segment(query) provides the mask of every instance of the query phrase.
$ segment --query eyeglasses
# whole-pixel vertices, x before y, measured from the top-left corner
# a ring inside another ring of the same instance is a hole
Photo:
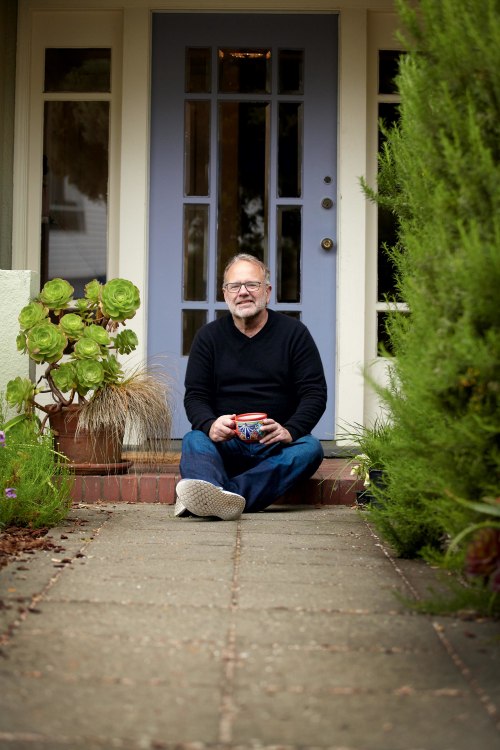
[[[263,283],[259,281],[248,281],[246,282],[232,282],[224,284],[223,287],[224,290],[231,294],[237,294],[240,290],[243,285],[249,293],[256,292],[259,290]]]

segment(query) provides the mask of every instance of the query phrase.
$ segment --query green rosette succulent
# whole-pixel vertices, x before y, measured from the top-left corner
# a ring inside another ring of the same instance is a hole
[[[72,299],[74,288],[65,280],[58,278],[46,282],[39,295],[39,300],[47,307],[52,310],[60,310],[68,306]]]
[[[24,353],[26,352],[27,344],[27,336],[25,332],[21,331],[16,338],[16,344],[17,350]]]
[[[8,404],[12,407],[17,407],[21,410],[25,403],[33,397],[35,392],[35,387],[31,380],[19,376],[7,383],[5,397]]]
[[[85,315],[86,311],[91,307],[90,301],[84,298],[80,298],[73,301],[74,309],[79,315]]]
[[[123,371],[121,366],[117,359],[114,355],[110,355],[110,356],[103,360],[102,364],[104,368],[105,376],[105,383],[117,383],[122,379],[123,375]]]
[[[130,330],[124,330],[117,334],[114,340],[115,347],[119,354],[129,354],[136,349],[138,343],[138,338],[135,332]]]
[[[140,296],[138,288],[130,281],[118,278],[108,281],[102,288],[101,296],[102,302],[102,310],[104,315],[114,321],[122,321],[132,318],[135,314],[140,305]]]
[[[93,359],[102,356],[101,348],[97,342],[88,336],[83,336],[75,343],[74,350],[74,356],[78,359]]]
[[[59,322],[59,324],[65,335],[70,339],[78,339],[84,332],[85,328],[85,324],[80,315],[73,313],[69,313],[62,316]]]
[[[53,370],[51,374],[52,379],[56,387],[63,393],[70,391],[77,387],[75,368],[73,364],[69,362],[61,364],[57,369]]]
[[[84,333],[84,337],[88,337],[96,342],[101,346],[109,346],[111,342],[111,338],[109,334],[106,329],[101,326],[95,324],[91,324],[85,328]]]
[[[98,303],[99,301],[102,285],[95,279],[85,285],[84,291],[85,297],[89,300],[94,303]]]
[[[33,360],[40,363],[45,362],[51,363],[55,362],[61,358],[67,345],[67,339],[60,327],[53,324],[48,321],[37,324],[29,331],[26,344],[29,355]]]
[[[75,370],[77,382],[77,392],[83,395],[90,390],[96,390],[102,385],[104,378],[104,369],[101,363],[95,360],[87,359],[77,360],[75,364]]]
[[[38,302],[32,302],[24,307],[23,307],[18,317],[18,319],[21,329],[25,330],[29,330],[35,325],[43,321],[47,317],[48,309]]]

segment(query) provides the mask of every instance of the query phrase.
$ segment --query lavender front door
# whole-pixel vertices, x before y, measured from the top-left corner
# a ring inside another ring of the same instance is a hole
[[[337,148],[337,15],[177,14],[159,13],[153,15],[151,119],[148,320],[148,355],[162,363],[173,377],[176,398],[173,437],[181,437],[189,428],[182,405],[184,372],[191,342],[199,326],[226,312],[221,289],[223,268],[227,259],[237,252],[249,252],[266,261],[272,273],[272,308],[300,318],[308,326],[320,349],[329,388],[328,409],[314,433],[322,440],[334,438],[335,361]]]

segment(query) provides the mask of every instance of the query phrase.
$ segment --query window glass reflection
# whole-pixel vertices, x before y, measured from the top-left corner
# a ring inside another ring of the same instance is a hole
[[[209,207],[204,205],[185,204],[184,209],[184,256],[183,261],[184,273],[183,296],[184,300],[194,301],[195,300],[202,301],[207,299],[207,270],[208,248],[208,229]]]
[[[397,50],[379,50],[378,94],[396,94],[398,91],[395,81],[395,79],[399,71],[399,67],[400,59],[404,52]]]
[[[46,48],[45,53],[45,69],[44,92],[111,92],[111,50],[107,48]]]
[[[185,90],[188,93],[210,93],[211,89],[211,52],[210,48],[186,48],[186,55]]]
[[[49,278],[60,277],[67,278],[74,287],[77,295],[82,295],[84,285],[95,277],[105,282],[107,249],[108,143],[109,139],[109,103],[101,101],[54,101],[45,103],[44,116],[44,141],[42,207],[42,284]]]
[[[278,93],[292,95],[303,94],[303,72],[304,54],[302,50],[280,50],[278,56]]]
[[[302,117],[303,105],[299,103],[283,103],[279,103],[278,129],[278,197],[301,197],[302,168]]]
[[[277,261],[276,298],[278,302],[300,302],[300,277],[301,255],[301,207],[278,207],[277,214]]]
[[[217,300],[224,300],[221,289],[225,264],[237,252],[249,253],[267,262],[267,231],[268,197],[267,192],[268,176],[269,104],[260,102],[220,102],[219,107],[219,170],[217,262]]]
[[[209,149],[210,127],[210,101],[186,101],[185,106],[185,195],[190,196],[209,196]]]
[[[188,356],[195,336],[197,332],[207,321],[207,314],[206,310],[197,310],[189,309],[182,312],[182,356]]]
[[[223,93],[270,93],[271,79],[271,53],[269,49],[240,49],[224,48],[218,50],[219,74],[219,91]]]

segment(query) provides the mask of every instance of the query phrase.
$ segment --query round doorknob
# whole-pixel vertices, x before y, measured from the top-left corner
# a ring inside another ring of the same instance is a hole
[[[325,250],[331,250],[334,244],[332,239],[327,237],[321,240],[321,247]]]

